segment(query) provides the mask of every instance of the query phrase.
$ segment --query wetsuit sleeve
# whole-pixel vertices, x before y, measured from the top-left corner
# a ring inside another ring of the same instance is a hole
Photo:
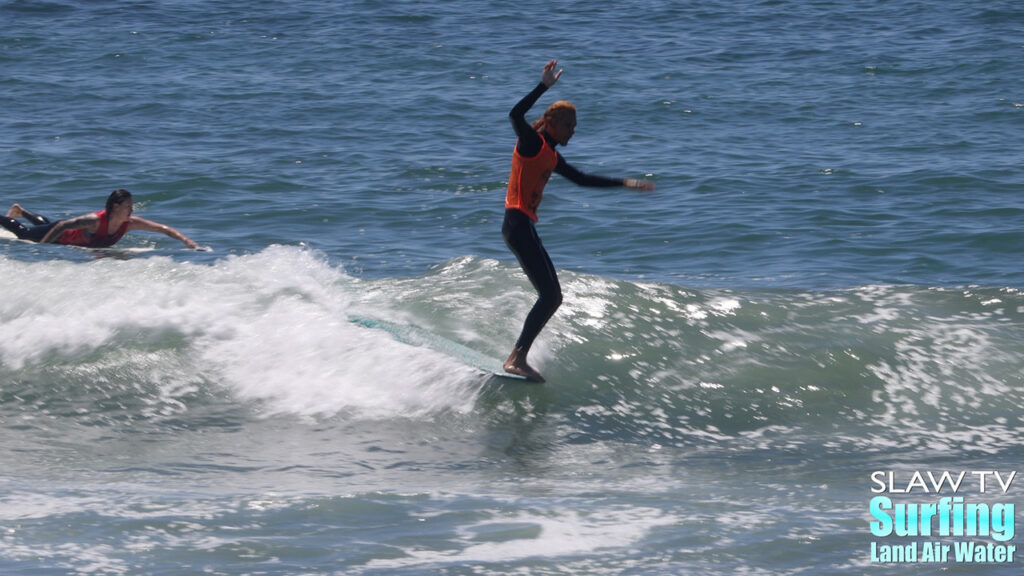
[[[589,174],[582,172],[566,162],[562,156],[558,153],[558,160],[554,171],[577,185],[589,187],[616,187],[625,185],[623,179],[619,178],[610,178],[602,176]]]
[[[528,94],[513,107],[509,114],[510,120],[518,137],[517,150],[523,157],[532,157],[539,153],[542,146],[541,136],[536,132],[526,120],[525,116],[527,112],[548,88],[541,82]]]

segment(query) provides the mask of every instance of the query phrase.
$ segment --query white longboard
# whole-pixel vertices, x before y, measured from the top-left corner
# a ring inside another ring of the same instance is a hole
[[[443,353],[467,365],[492,376],[517,380],[528,381],[525,377],[504,372],[502,362],[466,346],[412,325],[401,324],[384,320],[356,316],[352,316],[348,319],[354,323],[365,327],[385,331],[398,341],[409,345],[423,347]]]
[[[102,254],[119,255],[130,255],[156,251],[159,248],[151,247],[122,247],[116,246],[104,248],[92,248],[84,246],[66,245],[71,248],[86,250]],[[29,240],[20,240],[15,234],[4,228],[0,227],[0,239],[31,244],[37,243]],[[213,251],[208,247],[199,247],[197,251]],[[59,244],[52,244],[55,246]]]

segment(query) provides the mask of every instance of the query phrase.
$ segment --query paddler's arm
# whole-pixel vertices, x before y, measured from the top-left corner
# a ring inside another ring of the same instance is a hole
[[[189,249],[198,249],[198,245],[184,234],[172,227],[142,218],[134,216],[129,220],[128,230],[138,230],[159,233],[183,242]]]
[[[57,242],[65,231],[71,230],[84,229],[91,233],[95,233],[98,228],[100,221],[99,217],[92,213],[60,221],[59,220],[40,241],[42,243],[52,243]]]

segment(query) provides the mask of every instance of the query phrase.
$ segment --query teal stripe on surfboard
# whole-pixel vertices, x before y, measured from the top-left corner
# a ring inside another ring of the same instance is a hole
[[[505,372],[502,366],[502,362],[464,345],[415,326],[378,319],[358,316],[350,316],[349,321],[362,326],[387,332],[397,341],[414,346],[427,348],[447,355],[466,365],[495,376],[519,380],[527,380],[523,377]]]

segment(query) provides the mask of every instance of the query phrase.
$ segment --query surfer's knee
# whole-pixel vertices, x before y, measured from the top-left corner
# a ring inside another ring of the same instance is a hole
[[[562,292],[558,289],[544,294],[540,298],[543,307],[553,313],[560,307],[563,301]]]

